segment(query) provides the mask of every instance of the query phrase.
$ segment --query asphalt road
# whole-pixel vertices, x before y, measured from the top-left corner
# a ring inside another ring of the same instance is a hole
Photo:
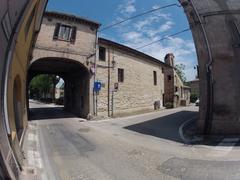
[[[195,179],[199,180],[204,179],[216,180],[227,179],[239,179],[240,175],[240,151],[238,147],[233,147],[235,143],[226,145],[222,142],[216,147],[200,145],[196,145],[192,146],[184,144],[179,133],[179,128],[183,123],[196,116],[196,107],[181,108],[125,118],[121,118],[98,121],[86,121],[64,113],[60,107],[50,109],[52,105],[31,104],[33,120],[30,122],[24,143],[24,150],[26,158],[26,166],[29,168],[34,168],[33,178],[55,180],[53,179],[72,180],[139,180],[184,179],[190,180]]]

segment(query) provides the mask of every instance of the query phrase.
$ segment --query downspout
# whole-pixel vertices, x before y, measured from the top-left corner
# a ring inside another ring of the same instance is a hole
[[[108,117],[112,116],[110,114],[110,48],[108,48]]]
[[[96,30],[95,41],[95,52],[94,67],[94,71],[95,69],[94,76],[94,83],[96,80],[97,67],[98,51],[98,29]],[[97,95],[94,91],[94,87],[93,90],[93,105],[94,115],[97,116],[97,99],[96,97]]]
[[[194,11],[199,21],[203,34],[207,48],[208,55],[209,57],[209,61],[206,65],[207,73],[207,110],[205,120],[204,134],[208,134],[211,132],[212,124],[212,120],[213,102],[213,82],[212,69],[213,59],[211,50],[205,27],[204,26],[202,22],[201,18],[193,1],[194,0],[190,0],[191,3]],[[187,6],[189,2],[185,1],[181,3],[183,7],[184,6]]]

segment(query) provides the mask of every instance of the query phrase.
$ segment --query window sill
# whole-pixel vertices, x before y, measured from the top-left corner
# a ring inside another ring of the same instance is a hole
[[[75,42],[76,41],[73,42],[69,40],[61,39],[57,38],[52,40],[56,41],[69,42],[69,43],[74,44]]]

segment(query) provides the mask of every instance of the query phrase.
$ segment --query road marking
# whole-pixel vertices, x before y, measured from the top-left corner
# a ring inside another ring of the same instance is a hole
[[[43,166],[42,165],[42,161],[40,155],[40,153],[38,151],[28,150],[27,154],[28,160],[29,165],[30,165],[36,168],[40,168],[40,170]]]
[[[219,157],[223,157],[228,155],[233,149],[238,142],[239,142],[240,138],[226,138],[222,140],[216,147],[212,147],[210,152],[207,154],[210,156]]]
[[[32,141],[36,142],[37,140],[37,135],[32,133],[29,133],[28,136],[28,141]]]
[[[192,142],[202,140],[199,138],[200,139],[196,138],[192,139],[192,140],[185,138],[183,130],[184,127],[189,124],[193,121],[196,120],[197,117],[194,117],[190,119],[182,124],[179,128],[179,134],[181,138],[184,142],[185,143],[187,144]]]
[[[33,129],[36,129],[36,127],[32,125],[29,126],[29,130],[30,132],[28,133],[27,140],[30,142],[35,142],[31,144],[30,144],[28,149],[27,152],[27,156],[28,166],[32,168],[37,170],[36,173],[40,176],[42,180],[47,180],[47,176],[44,171],[43,162],[41,155],[39,151],[40,147],[40,144],[38,134],[32,133]]]

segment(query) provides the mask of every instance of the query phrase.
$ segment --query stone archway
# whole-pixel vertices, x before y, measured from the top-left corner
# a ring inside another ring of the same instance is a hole
[[[239,81],[240,57],[239,45],[240,43],[240,10],[240,5],[239,1],[223,0],[179,0],[183,7],[187,16],[193,36],[197,52],[199,65],[200,87],[200,111],[198,123],[198,131],[202,134],[227,135],[240,135],[240,113],[239,109],[240,105],[240,98],[239,93],[240,85]]]
[[[41,74],[54,74],[62,77],[65,83],[64,92],[65,95],[64,100],[64,108],[65,110],[83,118],[87,118],[92,112],[92,97],[91,88],[90,83],[91,85],[92,76],[88,69],[84,65],[77,61],[71,59],[63,58],[49,57],[45,57],[47,58],[42,58],[34,61],[30,66],[28,72],[28,85],[34,76]]]

